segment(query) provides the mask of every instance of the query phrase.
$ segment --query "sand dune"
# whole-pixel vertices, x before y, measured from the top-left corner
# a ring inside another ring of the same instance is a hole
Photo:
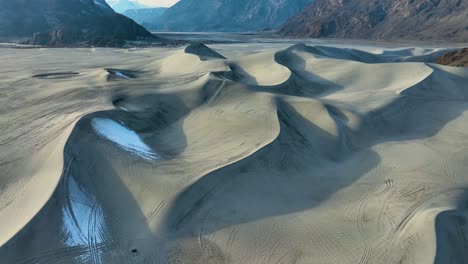
[[[195,264],[406,263],[464,263],[468,261],[466,248],[467,194],[467,149],[468,69],[437,65],[430,62],[447,50],[423,48],[338,47],[279,44],[233,44],[126,50],[106,49],[30,49],[12,54],[10,49],[0,49],[0,57],[9,63],[0,65],[0,225],[0,263],[186,263]]]

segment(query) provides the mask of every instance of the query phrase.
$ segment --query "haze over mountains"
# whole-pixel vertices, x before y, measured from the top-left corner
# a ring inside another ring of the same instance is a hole
[[[147,8],[146,6],[140,3],[136,0],[106,0],[107,2],[112,8],[115,11],[119,13],[123,13],[127,10],[132,9],[136,9]]]
[[[132,19],[136,22],[144,26],[152,23],[168,9],[164,7],[156,7],[154,8],[143,8],[131,9],[125,10],[122,14]]]
[[[141,25],[151,27],[147,25],[154,23],[154,21],[166,11],[168,7],[152,7],[146,6],[137,0],[107,0],[107,2],[115,11],[124,15]]]
[[[156,19],[149,28],[154,30],[167,31],[222,31],[231,32],[256,31],[275,28],[286,22],[290,18],[302,10],[308,4],[313,0],[240,0],[236,1],[228,0],[182,0],[170,8],[161,16]]]
[[[109,5],[103,0],[56,0],[52,1],[46,0],[0,0],[0,37],[5,38],[16,39],[20,38],[29,39],[31,44],[52,45],[63,45],[87,42],[99,45],[115,45],[109,42],[128,40],[135,40],[139,38],[152,38],[153,36],[141,26],[125,16],[115,13]]]
[[[238,1],[224,0],[182,0],[165,11],[159,10],[133,10],[126,15],[145,25],[149,29],[157,31],[195,31],[250,32],[279,29],[280,35],[289,37],[310,38],[330,37],[364,39],[427,40],[468,41],[468,0],[422,0],[418,1],[402,0],[385,0],[381,1],[363,0],[299,0],[295,1],[285,0],[242,0]]]
[[[406,0],[383,0],[379,1],[367,0],[317,0],[302,12],[290,20],[280,31],[283,36],[306,37],[318,38],[324,37],[391,39],[426,40],[430,39],[452,41],[468,41],[468,0],[420,0],[416,1]]]
[[[101,44],[118,40],[134,40],[144,37],[153,37],[150,33],[131,19],[151,30],[158,31],[202,32],[255,32],[279,29],[279,36],[305,38],[340,38],[402,40],[440,40],[458,42],[468,41],[468,0],[422,0],[418,1],[402,0],[384,0],[380,1],[362,0],[240,0],[182,0],[170,8],[146,8],[136,0],[100,0],[0,0],[0,39],[8,41],[30,39],[29,43],[45,45],[64,45],[88,42]],[[125,14],[121,15],[114,11]]]

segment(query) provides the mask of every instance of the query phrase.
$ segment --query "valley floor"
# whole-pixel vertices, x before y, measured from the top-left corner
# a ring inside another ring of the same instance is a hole
[[[176,48],[88,49],[24,49],[0,48],[0,263],[165,263],[214,264],[437,263],[468,263],[467,238],[468,136],[468,69],[431,64],[447,49],[434,47],[396,47],[320,42],[294,43],[278,40],[270,43],[252,42],[204,45],[198,44]]]

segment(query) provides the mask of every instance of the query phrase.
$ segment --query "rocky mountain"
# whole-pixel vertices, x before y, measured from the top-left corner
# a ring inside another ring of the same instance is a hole
[[[136,22],[142,25],[148,24],[152,24],[157,18],[164,14],[164,12],[168,9],[163,7],[158,7],[156,8],[151,8],[131,9],[127,10],[124,12],[122,14],[132,19]]]
[[[217,0],[182,0],[170,8],[161,16],[152,23],[152,29],[163,31],[225,31],[238,32],[255,31],[275,28],[287,21],[291,17],[300,11],[313,0]]]
[[[299,37],[332,37],[355,38],[391,39],[425,40],[468,41],[468,0],[338,0],[316,0],[303,11],[287,22],[279,31],[280,35]]]
[[[122,14],[126,11],[132,9],[138,9],[145,8],[147,7],[141,4],[136,0],[107,0],[107,2],[114,10],[115,11]]]
[[[453,51],[445,54],[437,60],[437,63],[444,65],[446,65],[458,67],[468,67],[468,48]]]
[[[68,45],[88,42],[94,45],[116,45],[120,44],[125,40],[135,40],[141,38],[152,38],[153,36],[141,26],[137,24],[132,20],[113,11],[111,7],[103,0],[0,0],[0,38],[14,40],[28,39],[30,44],[51,45]]]

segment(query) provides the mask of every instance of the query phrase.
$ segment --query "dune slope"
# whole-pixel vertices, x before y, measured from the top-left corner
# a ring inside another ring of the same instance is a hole
[[[159,48],[135,50],[109,49],[27,49],[13,56],[10,49],[0,49],[0,58],[16,63],[0,66],[0,101],[0,263],[188,263],[192,264],[333,263],[464,263],[468,258],[466,253],[468,180],[464,173],[467,169],[468,117],[468,69],[428,63],[443,50],[411,48],[389,49],[338,48],[325,46],[248,44],[197,45],[180,48]],[[40,64],[41,58],[47,58],[48,64]]]

